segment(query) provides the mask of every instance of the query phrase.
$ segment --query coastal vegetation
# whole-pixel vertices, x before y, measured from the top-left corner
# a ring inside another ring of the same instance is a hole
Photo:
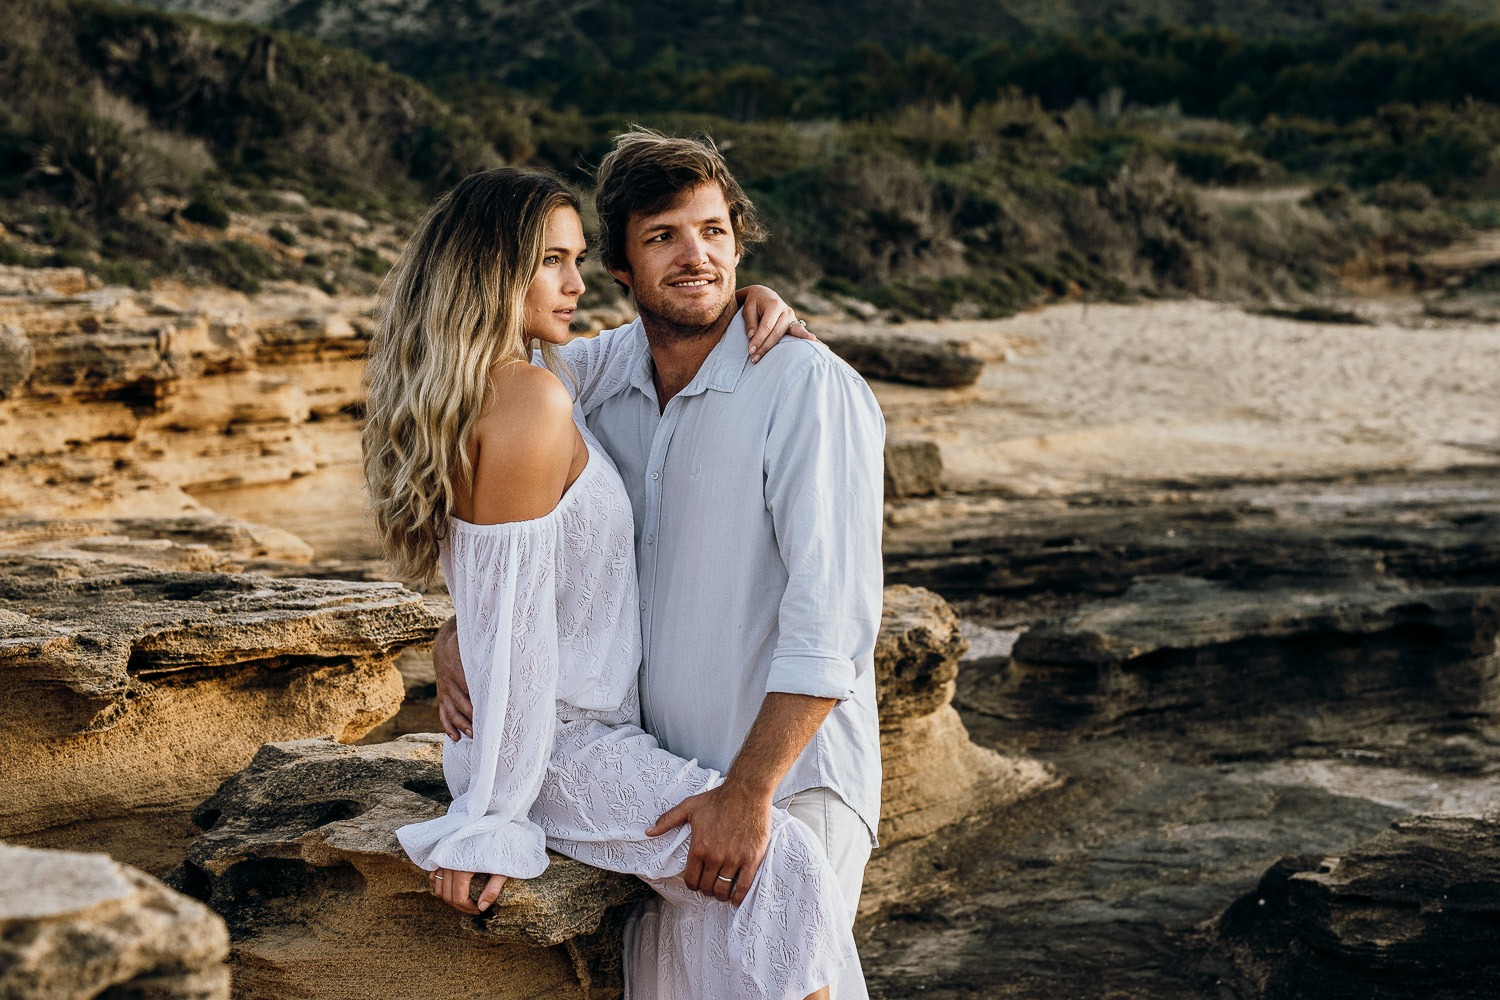
[[[1241,36],[1218,27],[1144,26],[1019,43],[1002,37],[897,51],[867,41],[793,73],[762,63],[709,66],[670,48],[627,72],[583,45],[526,76],[444,72],[413,79],[357,54],[290,33],[87,0],[22,0],[0,50],[0,161],[0,262],[76,264],[130,285],[165,276],[252,289],[274,277],[371,288],[386,265],[371,247],[350,245],[337,268],[289,220],[289,205],[329,206],[398,225],[465,172],[506,161],[549,167],[585,187],[612,134],[629,122],[713,135],[766,215],[775,239],[746,264],[750,274],[805,292],[909,315],[1001,315],[1056,296],[1196,295],[1293,301],[1337,291],[1340,274],[1368,272],[1500,221],[1500,23],[1423,14],[1336,19],[1305,35]]]

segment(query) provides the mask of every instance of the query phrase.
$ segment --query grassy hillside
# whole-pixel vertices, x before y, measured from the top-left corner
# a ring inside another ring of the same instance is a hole
[[[40,254],[0,241],[0,262],[47,262],[87,265],[113,279],[142,284],[153,275],[174,275],[250,287],[280,270],[253,246],[191,236],[225,229],[231,208],[251,208],[258,192],[292,189],[318,202],[380,215],[408,216],[432,194],[479,167],[499,160],[470,120],[455,116],[425,88],[358,55],[291,35],[84,0],[16,0],[0,43],[0,175],[1,218],[10,229],[51,250]]]
[[[587,69],[522,88],[452,72],[418,83],[355,54],[291,34],[85,0],[22,0],[0,50],[0,155],[0,262],[77,264],[134,285],[165,277],[251,288],[276,277],[370,290],[396,247],[395,227],[465,172],[501,160],[551,167],[585,188],[612,135],[631,121],[713,134],[767,216],[776,239],[746,264],[751,276],[914,315],[997,315],[1057,296],[1203,295],[1282,300],[1337,291],[1339,276],[1371,257],[1419,251],[1500,221],[1500,24],[1427,17],[1340,23],[1291,42],[1242,38],[1217,28],[1158,27],[1021,48],[975,39],[968,56],[862,45],[799,75],[748,64],[711,71],[667,61],[639,74]],[[383,237],[360,236],[369,218],[387,223]],[[319,206],[358,211],[364,218],[317,214]]]
[[[153,6],[231,20],[248,20],[309,35],[332,44],[357,49],[417,76],[456,72],[530,87],[558,74],[583,69],[630,70],[656,61],[697,68],[743,63],[769,67],[778,73],[807,72],[859,43],[870,42],[896,52],[924,45],[958,57],[982,41],[1003,41],[1016,47],[1069,35],[1112,34],[1162,24],[1218,27],[1246,37],[1296,37],[1360,10],[1387,16],[1409,13],[1449,13],[1471,18],[1495,16],[1491,0],[981,0],[925,0],[920,5],[896,0],[846,0],[836,6],[787,0],[732,0],[703,4],[642,0],[403,0],[376,5],[357,0],[152,0]]]

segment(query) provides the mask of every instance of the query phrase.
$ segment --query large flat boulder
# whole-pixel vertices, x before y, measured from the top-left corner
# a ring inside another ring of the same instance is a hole
[[[170,889],[148,875],[100,855],[41,850],[0,843],[0,996],[9,1000],[199,1000],[229,1000],[230,972],[224,964],[229,942],[224,922],[207,907]]]
[[[1005,755],[973,744],[952,703],[960,659],[968,647],[952,609],[940,596],[919,588],[897,585],[885,588],[883,617],[875,651],[883,771],[882,812],[879,836],[883,847],[926,836],[969,816],[1000,808],[1055,785],[1058,777],[1045,765],[1029,758]]]
[[[1100,724],[1186,713],[1232,720],[1297,705],[1342,703],[1358,698],[1367,710],[1379,706],[1405,714],[1423,707],[1436,712],[1489,713],[1500,703],[1500,659],[1495,656],[1500,597],[1492,589],[1451,587],[1416,588],[1391,579],[1327,578],[1290,584],[1240,587],[1194,577],[1166,577],[1139,582],[1118,599],[1096,602],[1038,624],[1018,638],[1005,677],[975,705],[1002,717]]]
[[[312,557],[312,548],[295,535],[281,529],[205,514],[189,514],[176,517],[140,518],[58,518],[0,517],[0,551],[75,558],[175,570],[234,572],[271,565],[293,569],[306,567]]]
[[[1273,1000],[1477,1000],[1500,995],[1500,967],[1494,959],[1500,947],[1500,817],[1420,816],[1405,820],[1340,856],[1283,858],[1253,890],[1225,911],[1213,931],[1214,949],[1207,964],[1235,995]]]
[[[984,361],[970,353],[964,345],[950,342],[940,342],[891,333],[870,334],[864,333],[835,332],[819,335],[824,344],[866,378],[940,388],[966,387],[977,382],[984,369]]]
[[[497,905],[481,917],[465,917],[431,896],[426,875],[407,859],[395,836],[397,827],[442,815],[451,801],[441,769],[441,735],[414,735],[376,746],[345,746],[326,738],[268,745],[193,814],[205,831],[171,880],[224,915],[233,938],[236,990],[243,996],[295,996],[309,1000],[380,997],[445,1000],[454,996],[587,998],[619,995],[619,924],[626,909],[649,891],[638,879],[598,870],[553,854],[548,870],[536,879],[509,881]]]
[[[0,702],[0,757],[4,758],[7,795],[0,801],[0,834],[54,847],[86,842],[91,828],[124,817],[149,822],[149,817],[182,815],[248,761],[265,741],[329,734],[350,742],[397,712],[404,688],[395,661],[404,647],[427,641],[438,623],[420,598],[397,585],[272,578],[255,574],[174,571],[104,560],[91,555],[0,552],[0,674],[4,675],[9,696]],[[149,824],[129,843],[109,843],[111,853],[155,870]],[[47,831],[67,828],[86,839],[49,839]]]

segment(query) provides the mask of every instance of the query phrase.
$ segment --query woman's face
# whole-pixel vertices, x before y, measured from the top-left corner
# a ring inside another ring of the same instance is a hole
[[[553,210],[546,220],[542,260],[525,296],[523,332],[526,336],[555,344],[566,343],[569,337],[569,329],[579,298],[585,289],[579,269],[586,248],[580,217],[572,207],[562,206]]]

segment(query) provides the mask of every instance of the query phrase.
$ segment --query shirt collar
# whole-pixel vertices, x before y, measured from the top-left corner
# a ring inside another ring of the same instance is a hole
[[[690,383],[678,395],[686,396],[700,393],[708,389],[733,393],[749,364],[748,338],[742,309],[736,313],[731,322]],[[635,334],[639,347],[639,356],[631,377],[631,385],[655,400],[652,361],[648,341],[642,321],[638,318],[635,322]]]

